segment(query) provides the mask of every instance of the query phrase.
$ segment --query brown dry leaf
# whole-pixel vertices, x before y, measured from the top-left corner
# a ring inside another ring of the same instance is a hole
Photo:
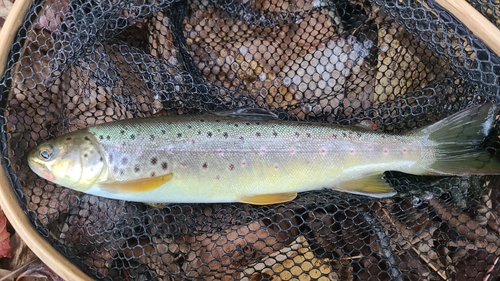
[[[44,280],[51,281],[65,281],[50,269],[50,268],[43,264],[39,263],[34,263],[29,266],[27,270],[20,275],[19,276],[16,280],[17,281],[21,281],[32,280],[35,278],[43,278]]]
[[[6,19],[9,12],[12,8],[14,1],[15,0],[2,0],[0,3],[0,18],[4,21],[0,21],[0,27],[2,27],[5,20]]]
[[[12,249],[10,243],[10,234],[7,230],[7,219],[4,214],[2,210],[0,208],[0,257],[8,257],[8,258],[12,257]]]
[[[7,269],[12,270],[16,270],[21,267],[38,258],[36,256],[16,232],[12,235],[10,244],[12,248],[13,253]]]

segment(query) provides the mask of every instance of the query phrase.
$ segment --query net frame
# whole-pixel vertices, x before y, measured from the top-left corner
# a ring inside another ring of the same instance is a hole
[[[54,248],[49,244],[45,243],[42,242],[43,239],[41,240],[37,238],[41,237],[41,236],[37,234],[33,236],[26,234],[26,238],[21,235],[25,240],[32,241],[36,241],[35,243],[36,247],[31,247],[35,250],[36,249],[40,249],[43,250],[38,253],[36,251],[34,252],[38,255],[39,254],[44,257],[44,254],[49,254],[51,257],[54,253],[56,257],[57,255],[57,251],[53,252]],[[72,276],[67,278],[69,279],[73,279],[75,278],[74,273],[79,271],[74,268],[72,263],[67,263],[63,261],[68,261],[64,258],[60,259],[62,260],[58,260],[53,263],[53,268],[56,268],[56,272],[62,276]],[[18,226],[16,227],[17,222],[13,223],[15,228],[18,229],[23,229],[27,226],[22,223],[23,222],[27,222],[27,220],[23,220],[22,217],[24,216],[24,212],[20,212],[15,210],[14,211],[15,207],[19,207],[18,205],[14,204],[12,207],[12,213],[16,213],[13,215],[9,215],[10,211],[6,211],[8,217],[12,220],[11,217],[15,217],[19,216],[19,219],[15,219],[12,221],[17,221],[22,222],[19,224],[24,226]],[[3,206],[7,206],[6,209],[10,209],[10,207],[7,207],[12,205],[12,202],[16,202],[16,201],[18,197],[13,192],[11,193],[7,192],[4,196],[0,196],[2,198],[0,202]],[[1,184],[3,187],[12,185],[11,184],[11,180],[7,174],[6,175],[0,176]],[[65,265],[63,266],[68,268],[67,272],[63,272],[66,270],[61,270],[60,265],[63,264]],[[474,75],[471,76],[476,80],[478,80],[478,76]],[[490,79],[485,79],[486,83],[492,81],[490,76]],[[494,79],[492,84],[491,82],[490,86],[493,84],[493,88],[495,88]],[[44,243],[45,244],[49,247],[43,247]],[[468,32],[467,34],[471,36],[469,38],[474,37],[469,34]],[[481,47],[481,43],[478,43],[480,47]],[[10,15],[8,19],[12,18]],[[6,57],[9,55],[7,54],[4,56]],[[2,37],[0,36],[0,38],[4,38]],[[41,259],[45,261],[45,259]],[[50,260],[50,258],[48,259],[47,260]],[[495,92],[494,89],[493,92]],[[10,180],[10,185],[9,183]]]

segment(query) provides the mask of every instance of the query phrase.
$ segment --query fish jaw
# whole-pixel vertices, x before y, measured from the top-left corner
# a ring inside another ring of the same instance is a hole
[[[42,163],[35,158],[29,157],[28,160],[29,167],[38,175],[43,178],[47,180],[52,182],[56,181],[56,178],[51,171],[47,167],[44,163]]]

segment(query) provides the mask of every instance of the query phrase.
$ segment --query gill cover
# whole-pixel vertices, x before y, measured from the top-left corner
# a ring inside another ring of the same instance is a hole
[[[103,172],[105,163],[99,149],[95,144],[95,138],[85,130],[82,130],[51,140],[37,147],[29,154],[28,159],[29,164],[32,170],[40,176],[48,180],[63,186],[81,191],[84,191],[93,185],[100,177]]]

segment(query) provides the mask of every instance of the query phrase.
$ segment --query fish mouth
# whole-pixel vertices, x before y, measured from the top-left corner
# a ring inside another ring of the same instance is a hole
[[[32,170],[33,171],[41,177],[48,180],[53,182],[56,179],[54,175],[49,171],[45,165],[32,160],[33,159],[29,159],[28,162],[29,166]]]

